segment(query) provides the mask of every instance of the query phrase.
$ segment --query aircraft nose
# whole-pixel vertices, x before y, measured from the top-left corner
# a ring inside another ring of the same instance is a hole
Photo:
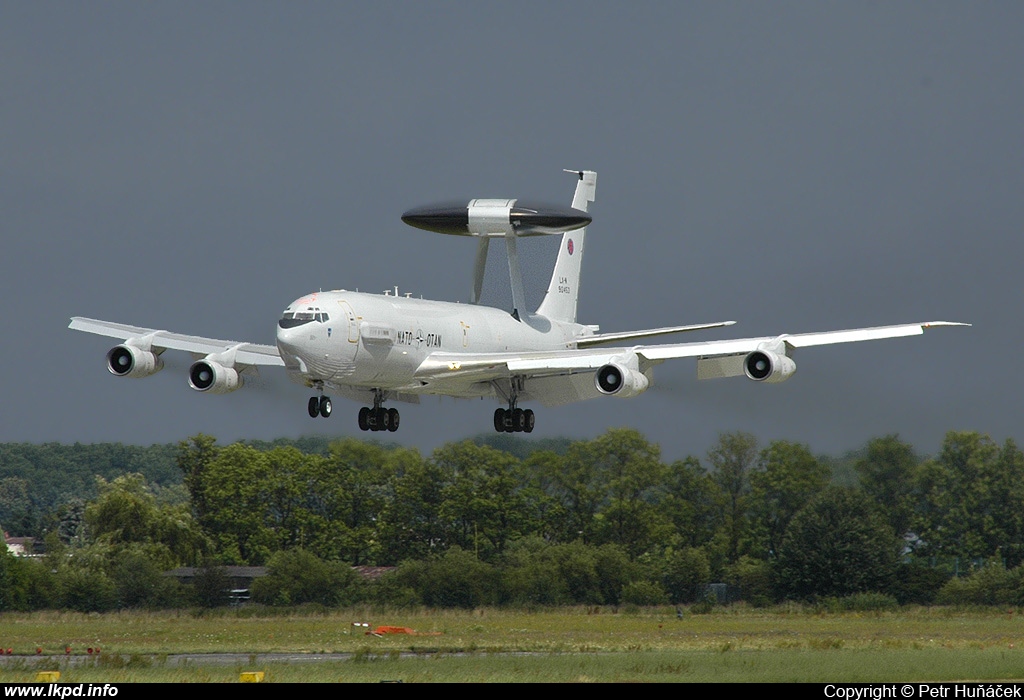
[[[284,350],[293,351],[295,348],[296,328],[284,328],[278,325],[276,332],[276,337],[278,346],[283,352]]]

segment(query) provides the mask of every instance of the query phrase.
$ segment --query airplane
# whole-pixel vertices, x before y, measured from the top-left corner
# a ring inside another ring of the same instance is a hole
[[[308,416],[328,418],[334,409],[329,392],[367,404],[358,410],[358,427],[364,431],[398,430],[400,411],[383,406],[386,401],[418,403],[422,395],[497,399],[501,405],[493,413],[493,428],[499,432],[533,432],[536,419],[533,409],[519,407],[520,402],[535,401],[548,407],[605,396],[624,398],[639,396],[653,384],[652,368],[669,359],[696,358],[698,379],[741,376],[767,384],[786,381],[795,374],[794,349],[917,335],[930,328],[971,324],[938,321],[810,333],[669,344],[628,344],[641,339],[732,325],[729,321],[610,333],[577,322],[577,306],[590,205],[595,199],[597,174],[586,170],[570,171],[577,180],[571,207],[536,204],[515,199],[481,199],[415,208],[402,214],[404,223],[430,231],[478,239],[470,303],[432,301],[399,294],[397,287],[380,294],[343,290],[313,292],[290,302],[277,322],[275,345],[214,339],[73,316],[68,328],[121,340],[106,355],[107,370],[117,377],[147,377],[163,369],[162,353],[168,349],[191,353],[195,359],[188,370],[188,386],[201,393],[224,394],[242,388],[245,376],[263,366],[283,367],[290,379],[316,392],[308,401]],[[546,293],[534,313],[527,309],[517,250],[519,237],[561,235],[560,246]],[[511,311],[479,304],[490,239],[505,240],[511,287]]]

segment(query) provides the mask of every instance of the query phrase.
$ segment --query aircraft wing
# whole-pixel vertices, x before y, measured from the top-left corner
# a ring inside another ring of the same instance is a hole
[[[642,346],[636,349],[647,359],[654,361],[687,357],[712,356],[751,352],[763,345],[781,342],[792,348],[810,347],[820,345],[856,342],[919,335],[929,328],[941,326],[969,326],[970,324],[940,321],[800,334],[786,334],[754,338],[649,346]]]
[[[235,362],[244,365],[285,366],[276,346],[194,336],[81,317],[73,317],[69,325],[71,329],[113,338],[124,341],[145,339],[156,350],[168,349],[185,351],[197,355],[207,355],[235,349]]]
[[[415,378],[423,384],[446,383],[456,384],[482,382],[517,376],[530,377],[549,377],[595,371],[612,362],[629,362],[634,355],[640,372],[666,360],[691,357],[698,358],[698,378],[743,375],[741,358],[756,350],[768,348],[780,353],[795,348],[903,337],[922,334],[926,329],[943,326],[969,326],[963,323],[936,321],[919,323],[823,332],[673,344],[643,345],[594,349],[576,349],[515,353],[433,353],[416,369]]]

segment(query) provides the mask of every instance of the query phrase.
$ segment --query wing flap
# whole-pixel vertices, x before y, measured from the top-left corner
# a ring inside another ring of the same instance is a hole
[[[606,343],[618,342],[678,333],[724,327],[734,325],[735,321],[719,322],[678,326],[623,332],[597,334],[589,336],[584,336],[577,339],[577,347],[584,348]]]
[[[594,371],[624,352],[629,352],[629,348],[613,348],[602,350],[566,350],[519,353],[481,353],[475,354],[435,353],[426,358],[415,373],[415,379],[422,381],[453,379],[483,381],[519,375],[534,377],[555,376],[580,372]]]
[[[702,357],[697,359],[697,376],[698,380],[730,377],[744,375],[743,363],[746,353],[713,357]]]

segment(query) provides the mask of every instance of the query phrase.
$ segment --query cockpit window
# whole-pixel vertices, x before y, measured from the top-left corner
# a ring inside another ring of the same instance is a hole
[[[314,313],[310,311],[290,312],[286,311],[279,321],[280,328],[291,328],[306,324],[314,320]]]
[[[324,322],[329,321],[329,315],[311,307],[303,311],[297,311],[293,312],[289,311],[284,312],[278,324],[282,328],[290,328],[299,326],[313,321]]]

